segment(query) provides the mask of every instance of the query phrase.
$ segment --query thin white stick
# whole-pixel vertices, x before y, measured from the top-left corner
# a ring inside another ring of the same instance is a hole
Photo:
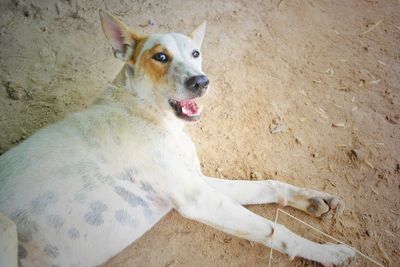
[[[271,267],[272,257],[273,250],[272,245],[273,236],[272,234],[271,241],[271,245],[270,252],[269,263],[268,267]],[[274,223],[274,229],[276,229],[277,222],[278,218],[278,212],[279,208],[276,213],[276,215]]]
[[[353,247],[352,247],[337,239],[325,233],[311,225],[297,218],[290,214],[279,208],[278,208],[276,213],[275,224],[276,225],[278,217],[278,213],[281,212],[292,218],[301,223],[307,226],[316,231],[324,236],[329,238],[352,249],[353,250],[361,256],[374,263],[378,266],[383,267],[385,266],[372,258],[364,254]],[[272,255],[272,251],[273,249],[271,248],[269,263],[269,267],[271,267]]]

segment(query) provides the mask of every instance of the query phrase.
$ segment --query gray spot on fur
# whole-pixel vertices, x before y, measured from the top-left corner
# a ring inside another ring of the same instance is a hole
[[[47,206],[56,202],[57,202],[58,198],[56,194],[53,192],[47,192],[38,196],[31,201],[31,207],[32,213],[38,214],[42,214],[47,207]]]
[[[87,197],[86,193],[81,191],[77,192],[74,195],[74,199],[78,202],[82,204],[86,201]]]
[[[22,259],[26,258],[28,253],[24,246],[20,245],[18,247],[18,259]]]
[[[57,258],[59,254],[59,252],[58,248],[52,245],[48,244],[44,247],[44,249],[43,250],[47,256],[51,257],[52,258]]]
[[[99,226],[104,223],[104,221],[103,217],[101,213],[93,212],[86,212],[88,213],[84,214],[84,218],[87,223],[94,226]]]
[[[103,202],[99,200],[98,201],[94,201],[90,203],[90,208],[95,212],[100,213],[105,211],[106,209],[107,211],[107,205]]]
[[[38,224],[35,222],[29,219],[28,213],[24,210],[17,210],[10,215],[10,218],[14,221],[17,226],[18,236],[18,240],[21,242],[28,242],[32,240],[32,234],[38,231]]]
[[[145,208],[148,208],[148,206],[147,202],[140,197],[137,196],[133,193],[120,186],[116,186],[115,188],[114,186],[114,191],[125,201],[132,207],[136,207],[140,205],[141,206]]]
[[[98,170],[99,168],[99,167],[95,162],[91,161],[83,161],[79,163],[74,165],[74,172],[78,175],[83,175],[91,173],[95,170]]]
[[[103,202],[99,200],[97,201],[95,201],[91,202],[89,206],[92,211],[88,212],[85,215],[84,213],[84,218],[87,223],[91,225],[98,226],[99,226],[104,223],[104,219],[101,213],[107,210],[107,205]]]
[[[86,175],[82,177],[83,183],[83,185],[82,190],[86,191],[91,192],[97,189],[98,187],[98,185],[96,185],[91,177],[87,175]]]
[[[155,193],[155,192],[151,185],[148,183],[141,181],[140,184],[140,189],[145,191],[146,192],[151,193]]]
[[[79,239],[80,234],[79,230],[73,227],[69,229],[68,232],[68,236],[73,240],[77,239],[78,237]]]
[[[137,222],[137,221],[130,216],[125,210],[120,209],[115,212],[115,218],[120,224],[124,225],[128,225],[134,227],[136,227],[138,223]]]
[[[64,222],[64,221],[60,215],[51,214],[46,217],[47,224],[51,227],[57,230],[61,228],[63,226]]]
[[[121,180],[129,181],[130,182],[134,183],[135,181],[134,177],[137,175],[137,170],[136,170],[133,168],[129,168],[127,169],[122,173],[121,174],[119,178]]]
[[[90,192],[94,191],[98,188],[98,184],[97,186],[96,184],[92,182],[87,182],[89,183],[85,183],[83,186],[83,190],[86,191]]]
[[[98,180],[102,183],[106,185],[110,185],[111,186],[115,185],[115,182],[112,176],[108,175],[106,176],[99,174],[96,176]]]
[[[286,251],[287,247],[287,243],[282,241],[281,244],[282,249],[285,251]]]

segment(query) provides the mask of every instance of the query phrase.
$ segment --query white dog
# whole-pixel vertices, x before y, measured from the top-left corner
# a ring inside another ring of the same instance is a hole
[[[317,217],[337,215],[343,211],[344,205],[338,198],[326,193],[300,188],[273,180],[258,181],[228,180],[205,177],[202,173],[194,145],[189,137],[183,132],[184,122],[199,120],[202,108],[195,103],[196,99],[206,93],[209,81],[202,70],[202,58],[199,50],[205,33],[205,22],[197,28],[188,36],[176,33],[141,36],[131,31],[117,19],[104,11],[100,11],[102,27],[117,57],[125,62],[123,69],[94,105],[82,112],[71,114],[63,120],[39,131],[22,143],[0,157],[0,266],[95,266],[103,263],[140,237],[173,208],[185,217],[204,223],[227,233],[271,247],[292,257],[298,256],[318,262],[337,265],[346,263],[348,259],[354,256],[354,252],[346,246],[333,244],[317,244],[294,234],[287,229],[251,212],[241,205],[251,204],[279,203],[297,208]]]

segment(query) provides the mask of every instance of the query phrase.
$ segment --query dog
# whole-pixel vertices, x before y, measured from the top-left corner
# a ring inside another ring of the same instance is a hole
[[[94,104],[84,111],[71,114],[61,121],[42,129],[23,142],[0,157],[0,266],[65,266],[69,267],[95,266],[103,263],[138,239],[172,209],[187,218],[201,222],[229,234],[265,245],[286,254],[291,258],[300,257],[325,264],[344,265],[356,254],[346,245],[314,243],[291,232],[283,226],[272,222],[246,209],[243,205],[252,204],[278,203],[294,207],[316,217],[329,217],[341,215],[344,208],[343,200],[331,194],[297,187],[274,180],[253,181],[220,179],[203,176],[193,142],[183,131],[184,124],[200,119],[203,109],[195,102],[209,90],[209,80],[202,70],[202,56],[200,49],[205,32],[206,22],[202,23],[189,35],[174,33],[143,36],[129,29],[120,20],[100,9],[100,20],[105,35],[112,47],[115,57],[124,61],[124,66],[115,79],[104,91]]]

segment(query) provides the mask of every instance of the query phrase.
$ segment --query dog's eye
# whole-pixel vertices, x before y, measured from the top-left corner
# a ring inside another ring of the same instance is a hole
[[[168,60],[168,56],[164,53],[161,52],[156,54],[153,56],[153,60],[154,58],[155,60],[163,63],[167,63],[169,59]]]
[[[192,55],[194,58],[198,58],[200,54],[200,52],[196,50],[195,49],[192,53]]]

